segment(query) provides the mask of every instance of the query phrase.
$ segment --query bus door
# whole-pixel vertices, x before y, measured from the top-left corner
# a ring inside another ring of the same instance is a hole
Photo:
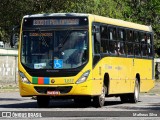
[[[96,87],[96,93],[99,93],[97,94],[101,93],[101,89],[98,88],[102,88],[103,83],[102,80],[103,82],[102,77],[102,64],[100,60],[101,60],[100,49],[100,28],[98,24],[93,24],[92,33],[92,44],[93,48],[92,49],[93,53],[92,51],[93,55],[93,74],[92,72],[94,83],[93,83],[94,85],[93,86],[94,92]]]

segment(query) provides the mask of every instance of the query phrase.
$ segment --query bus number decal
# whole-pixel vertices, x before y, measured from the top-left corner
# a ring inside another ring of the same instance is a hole
[[[72,79],[64,79],[64,82],[67,83],[73,83],[75,81]]]

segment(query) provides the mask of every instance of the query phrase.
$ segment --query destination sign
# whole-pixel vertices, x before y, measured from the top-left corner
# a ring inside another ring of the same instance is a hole
[[[33,21],[33,26],[50,26],[65,25],[79,25],[79,19],[36,19],[34,20]]]
[[[51,36],[53,36],[52,33],[31,33],[28,35],[32,36],[36,36],[34,37],[39,36],[48,36],[46,37]]]
[[[86,17],[32,17],[30,18],[25,18],[23,21],[23,28],[21,29],[26,30],[28,30],[38,28],[43,29],[48,28],[46,29],[51,28],[58,28],[56,27],[61,28],[63,27],[67,28],[68,26],[77,27],[84,26],[88,26],[89,22],[88,23],[88,18]],[[37,35],[33,35],[31,36],[35,36]]]

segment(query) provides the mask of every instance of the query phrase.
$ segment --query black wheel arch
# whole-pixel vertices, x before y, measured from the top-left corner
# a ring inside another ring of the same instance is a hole
[[[141,88],[140,75],[138,72],[136,75],[136,79],[137,79],[139,84],[139,88]]]
[[[105,73],[104,76],[104,84],[107,90],[105,91],[107,91],[106,94],[107,96],[109,93],[109,82],[110,78],[108,73]]]

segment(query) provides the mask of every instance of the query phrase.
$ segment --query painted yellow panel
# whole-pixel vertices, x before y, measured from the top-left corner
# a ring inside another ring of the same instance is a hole
[[[154,85],[154,80],[152,80],[152,60],[142,59],[130,58],[112,57],[108,56],[108,57],[103,58],[95,67],[93,71],[93,77],[94,77],[98,76],[97,79],[101,77],[99,76],[98,75],[98,67],[101,66],[102,66],[102,71],[104,71],[101,78],[103,77],[105,73],[108,73],[110,78],[109,83],[109,94],[115,94],[128,93],[132,93],[134,90],[136,75],[139,74],[140,78],[140,88],[141,92],[148,92]]]

